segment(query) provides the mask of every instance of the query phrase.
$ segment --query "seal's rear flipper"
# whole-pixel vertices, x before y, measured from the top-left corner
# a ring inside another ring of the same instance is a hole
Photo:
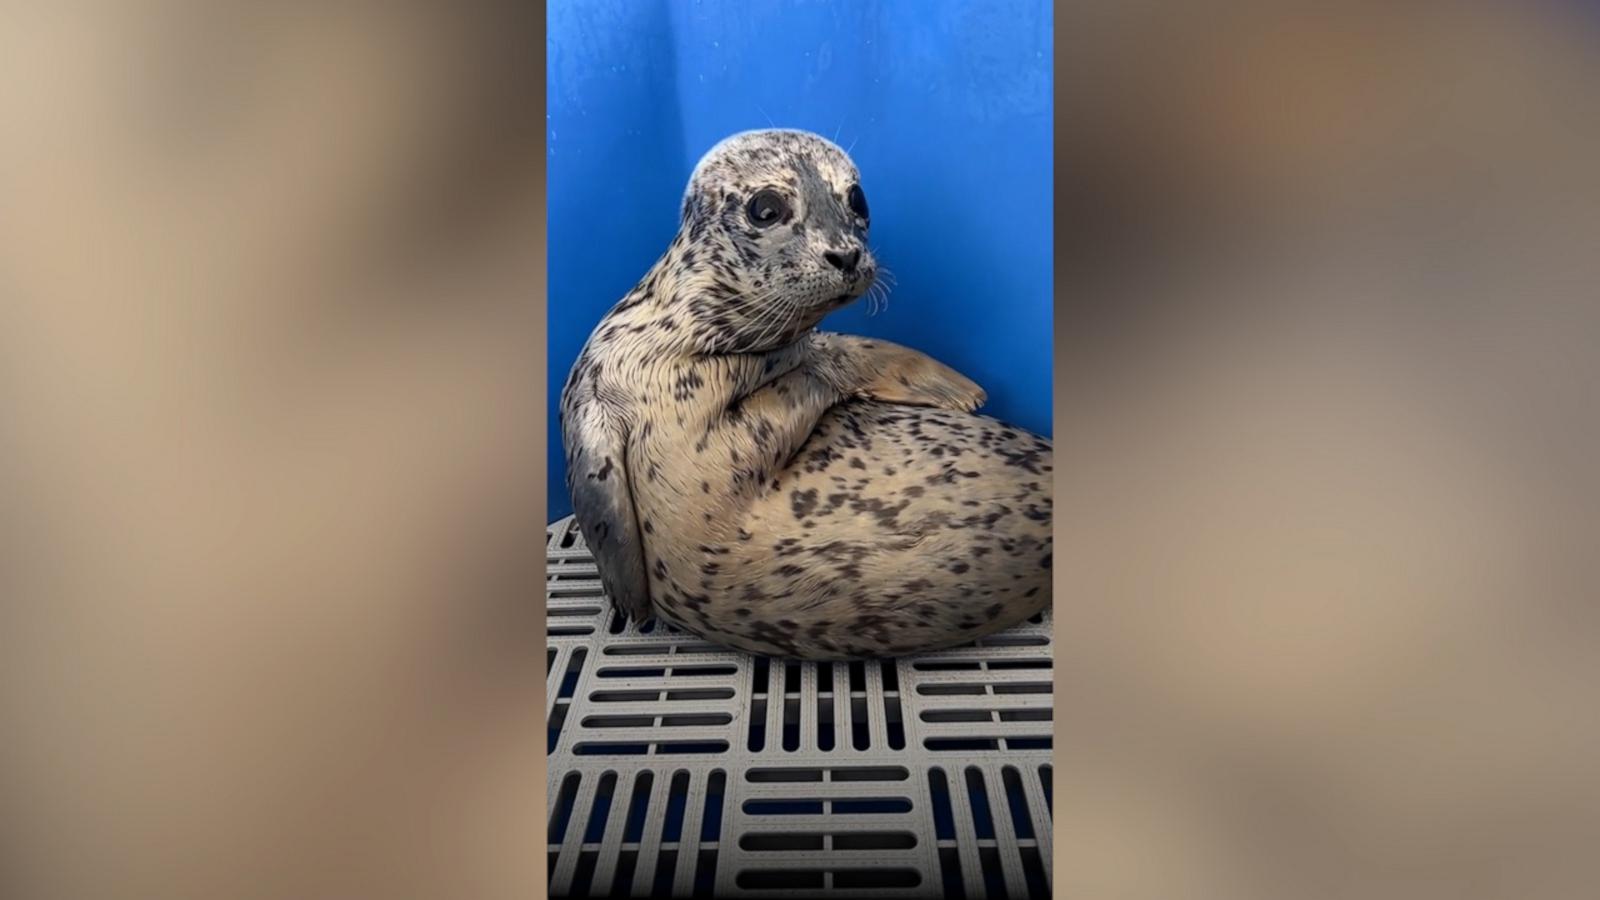
[[[577,421],[563,423],[568,467],[567,481],[575,515],[589,549],[595,558],[604,588],[614,607],[638,623],[652,617],[640,531],[633,505],[626,463],[626,438],[619,421],[592,406],[575,410]]]

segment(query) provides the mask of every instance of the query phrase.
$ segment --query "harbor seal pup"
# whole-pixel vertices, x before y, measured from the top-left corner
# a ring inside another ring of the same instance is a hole
[[[690,178],[675,240],[642,280],[605,315],[578,356],[562,393],[561,419],[574,512],[613,604],[638,621],[656,615],[681,630],[752,653],[812,660],[897,656],[965,643],[1033,616],[1050,603],[1052,446],[1047,440],[973,412],[986,398],[978,385],[924,354],[881,340],[814,330],[824,315],[862,296],[878,274],[868,243],[869,211],[856,166],[837,145],[809,132],[773,129],[737,134],[708,151]]]

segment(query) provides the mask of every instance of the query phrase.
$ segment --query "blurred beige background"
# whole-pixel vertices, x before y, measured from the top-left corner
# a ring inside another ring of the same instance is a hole
[[[0,894],[10,898],[537,897],[542,883],[542,682],[537,591],[542,563],[542,16],[531,3],[316,4],[139,1],[111,3],[0,2],[0,403],[4,602],[1,613]]]
[[[1057,892],[1062,897],[1592,897],[1600,884],[1600,660],[1596,528],[1600,304],[1600,17],[1553,4],[1363,3],[1321,5],[1217,3],[1077,7],[1058,18],[1059,360],[1058,649]]]

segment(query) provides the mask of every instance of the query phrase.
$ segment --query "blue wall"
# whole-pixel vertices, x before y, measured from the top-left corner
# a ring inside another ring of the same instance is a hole
[[[729,133],[772,125],[814,130],[851,149],[873,210],[873,248],[899,279],[886,310],[869,317],[865,302],[830,316],[823,328],[883,337],[925,351],[977,380],[991,396],[985,412],[1047,436],[1051,425],[1052,242],[1051,15],[1048,0],[561,0],[549,4],[548,58],[550,519],[570,513],[557,415],[559,392],[582,344],[602,314],[632,287],[672,240],[685,181],[701,155]]]

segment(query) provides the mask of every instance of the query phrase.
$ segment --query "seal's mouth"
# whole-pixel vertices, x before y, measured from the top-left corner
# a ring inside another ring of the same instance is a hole
[[[845,291],[827,301],[826,307],[831,311],[849,304],[866,295],[876,281],[877,275],[876,265],[869,264],[843,277]]]
[[[871,275],[863,276],[857,275],[847,281],[847,291],[831,299],[828,305],[830,309],[837,309],[853,302],[866,294],[875,280]]]
[[[857,269],[847,277],[848,292],[853,299],[865,295],[877,278],[877,270],[875,265],[870,263]]]

